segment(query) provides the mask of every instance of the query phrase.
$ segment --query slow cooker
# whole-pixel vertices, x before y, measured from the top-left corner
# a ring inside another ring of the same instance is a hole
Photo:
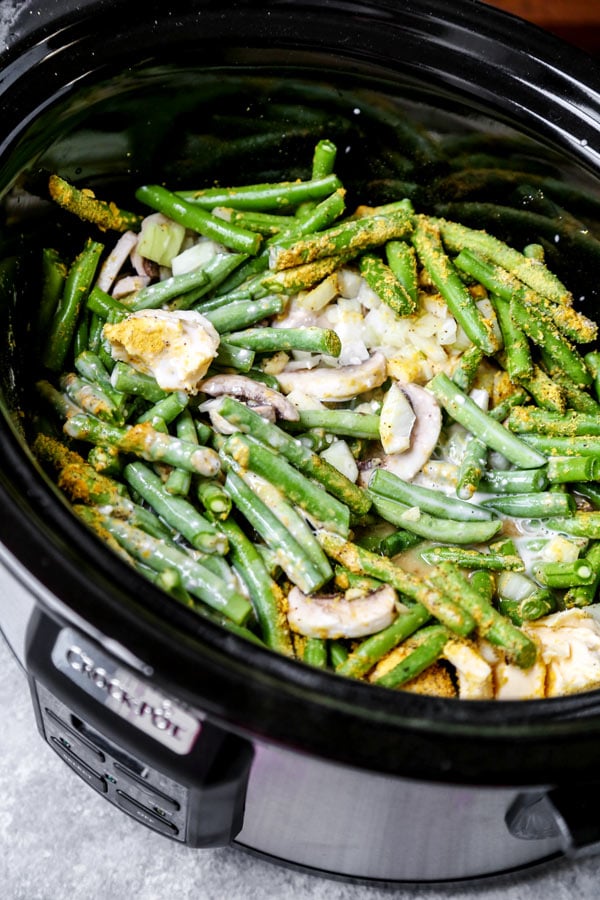
[[[540,29],[474,0],[406,0],[277,0],[261,5],[245,0],[147,0],[142,12],[120,0],[101,0],[16,16],[20,34],[0,59],[0,190],[2,194],[0,496],[0,556],[15,586],[0,599],[0,627],[26,670],[41,737],[88,786],[146,828],[193,847],[236,845],[267,859],[324,875],[377,884],[451,882],[500,874],[558,857],[595,853],[600,841],[599,801],[600,697],[598,691],[541,701],[455,701],[378,688],[323,672],[257,647],[177,604],[121,561],[82,525],[37,466],[27,444],[27,418],[37,357],[30,329],[37,297],[30,254],[51,236],[70,236],[42,195],[38,185],[49,170],[117,199],[148,178],[194,181],[226,177],[234,165],[236,179],[297,177],[299,153],[315,139],[297,125],[314,104],[326,104],[337,141],[344,141],[343,177],[375,198],[390,177],[380,160],[410,151],[418,161],[417,181],[396,169],[396,181],[424,186],[437,161],[418,154],[420,128],[451,135],[482,134],[493,146],[530,141],[550,168],[600,198],[600,72],[592,59]],[[242,159],[227,157],[234,121],[260,120],[265,104],[287,104],[289,122],[280,137]],[[592,314],[599,292],[589,259],[571,259],[569,274]],[[388,116],[368,124],[366,97],[383,99]],[[220,155],[206,156],[206,133],[230,128],[217,135]]]

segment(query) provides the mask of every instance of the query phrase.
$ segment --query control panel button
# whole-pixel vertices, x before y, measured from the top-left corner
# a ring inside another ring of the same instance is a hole
[[[138,792],[145,796],[146,801],[158,806],[167,813],[173,813],[180,810],[180,805],[178,801],[166,795],[142,778],[131,772],[119,763],[115,761],[113,766],[119,777],[130,784],[136,792]]]
[[[177,827],[170,822],[156,815],[150,810],[143,806],[121,790],[116,790],[116,799],[119,806],[125,811],[147,826],[160,833],[167,836],[175,837],[178,833]]]
[[[107,785],[105,779],[85,763],[61,742],[58,738],[52,737],[50,741],[52,747],[71,768],[96,790],[102,793],[106,793],[107,789]]]
[[[105,755],[101,750],[65,722],[49,708],[45,707],[44,710],[47,722],[49,719],[53,726],[57,726],[54,730],[65,736],[69,743],[72,743],[76,749],[77,754],[88,758],[88,761],[96,761],[102,764],[105,760]]]

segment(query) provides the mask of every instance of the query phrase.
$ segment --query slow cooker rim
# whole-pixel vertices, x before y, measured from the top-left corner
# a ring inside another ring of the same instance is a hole
[[[240,657],[258,655],[265,664],[265,669],[260,671],[260,678],[264,679],[266,674],[277,682],[282,675],[289,678],[292,683],[298,678],[300,690],[309,690],[314,697],[321,695],[320,686],[324,680],[330,682],[330,692],[335,696],[339,693],[339,700],[344,699],[352,708],[352,699],[367,691],[366,699],[379,695],[387,698],[387,692],[370,686],[343,682],[335,676],[306,669],[297,663],[264,651],[259,648],[248,647],[247,643],[233,636],[228,636],[229,650],[223,653],[223,659],[227,659],[232,650]],[[36,482],[40,474],[31,470],[31,464],[28,460],[25,466],[29,480],[34,473],[34,481],[24,488],[27,492],[27,499],[31,511],[37,516],[48,516],[47,521],[60,527],[60,533],[65,535],[71,545],[69,549],[83,552],[82,560],[90,559],[85,555],[91,546],[91,537],[41,479]],[[552,707],[555,714],[561,717],[592,703],[594,694],[588,694],[584,700],[580,697],[538,701],[520,701],[514,704],[495,701],[489,704],[476,704],[480,712],[487,705],[493,710],[498,710],[493,713],[494,718],[503,718],[503,722],[496,723],[503,733],[501,737],[505,738],[509,736],[507,729],[506,716],[518,727],[520,722],[531,729],[531,719],[536,719],[538,711],[545,713]],[[462,702],[442,700],[438,698],[414,698],[408,695],[402,698],[406,707],[406,716],[403,724],[408,724],[410,728],[422,728],[428,717],[421,716],[424,705],[432,711],[431,720],[436,729],[444,717],[441,712],[452,709],[452,714],[446,725],[458,728],[464,727],[463,716],[470,716]],[[101,573],[108,577],[111,571],[122,569],[119,573],[119,584],[142,583],[148,587],[136,573],[131,572],[104,547],[99,548],[94,538],[93,544],[102,561]],[[220,653],[223,636],[221,630],[209,622],[202,621],[200,631],[204,646]],[[12,457],[12,464],[16,463],[19,452],[12,436],[3,436],[2,442],[7,461]],[[483,11],[478,0],[466,0],[456,8],[460,16],[469,10],[481,16]],[[69,28],[83,29],[83,22],[79,21],[61,31],[50,30],[42,33],[50,35],[49,44],[61,38],[66,40]],[[498,11],[486,7],[484,20],[489,17],[491,32],[495,21],[509,27],[503,13],[497,18]],[[536,39],[542,45],[550,37],[550,45],[564,50],[562,44],[544,33],[539,33],[535,29]],[[410,9],[422,9],[425,5],[440,13],[444,5],[437,0],[429,4],[407,4]],[[544,730],[563,732],[565,727],[564,723],[546,722],[544,726]],[[314,3],[291,3],[274,3],[273,7],[315,7]],[[10,546],[12,535],[4,530],[5,520],[3,519],[0,536]],[[101,8],[113,7],[119,4],[101,2],[94,5],[94,12]],[[568,722],[567,731],[579,731],[581,722]],[[12,482],[9,488],[5,483],[4,488],[6,499],[9,504],[10,488],[15,488]],[[348,5],[330,1],[326,5],[333,9]],[[379,3],[370,5],[393,9],[393,3]],[[40,41],[39,36],[32,42],[39,48],[44,42],[44,37]],[[159,596],[159,592],[150,585],[149,594]],[[13,59],[19,59],[19,47],[13,50]],[[247,7],[246,3],[232,4],[239,8]],[[256,670],[251,665],[250,670],[256,678]],[[161,603],[171,602],[160,596]],[[480,718],[477,728],[481,729],[483,724]],[[586,728],[591,728],[591,723],[586,720]],[[9,532],[11,525],[7,520],[6,524]],[[0,87],[0,100],[4,88]],[[22,508],[14,514],[18,517],[18,512],[23,512]],[[25,485],[28,478],[23,478]],[[69,41],[73,37],[69,33]],[[74,571],[78,571],[76,565]],[[421,708],[419,713],[417,706]],[[363,715],[365,710],[361,708]]]

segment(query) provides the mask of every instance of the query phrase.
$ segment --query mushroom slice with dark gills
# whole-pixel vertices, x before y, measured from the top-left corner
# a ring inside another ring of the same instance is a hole
[[[281,393],[260,382],[245,376],[237,374],[220,374],[208,378],[200,384],[200,390],[211,397],[215,398],[226,395],[234,397],[253,406],[262,415],[268,414],[268,408],[272,409],[276,416],[289,421],[297,421],[299,417],[297,408]]]

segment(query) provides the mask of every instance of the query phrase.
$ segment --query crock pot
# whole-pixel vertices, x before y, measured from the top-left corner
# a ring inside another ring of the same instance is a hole
[[[383,689],[322,672],[263,650],[178,605],[128,567],[81,525],[35,463],[25,440],[37,354],[30,327],[36,301],[31,254],[50,239],[70,240],[69,227],[43,198],[40,183],[49,169],[118,200],[149,178],[187,181],[219,177],[219,159],[198,152],[209,116],[213,129],[230,114],[260,117],[261,104],[284,102],[304,112],[317,102],[332,103],[335,138],[343,141],[342,177],[372,192],[382,185],[378,164],[385,148],[409,139],[391,118],[365,147],[354,130],[365,113],[355,96],[381,95],[426,128],[532,139],[553,165],[600,198],[600,73],[593,60],[541,30],[476,1],[274,0],[270,4],[200,0],[146,1],[141,15],[132,3],[99,0],[68,9],[60,4],[33,30],[29,18],[0,62],[0,189],[2,193],[0,497],[0,559],[13,578],[14,589],[0,598],[0,626],[26,670],[41,736],[88,785],[142,825],[195,848],[233,844],[274,861],[326,875],[378,884],[442,882],[493,876],[561,856],[596,852],[600,838],[600,693],[594,692],[542,701],[454,701]],[[235,178],[295,176],[299,150],[312,142],[297,130],[298,114],[278,143],[236,165]],[[598,290],[588,261],[570,259],[571,275],[592,314]],[[420,159],[419,177],[424,180],[436,161]],[[227,171],[227,141],[219,143]]]

